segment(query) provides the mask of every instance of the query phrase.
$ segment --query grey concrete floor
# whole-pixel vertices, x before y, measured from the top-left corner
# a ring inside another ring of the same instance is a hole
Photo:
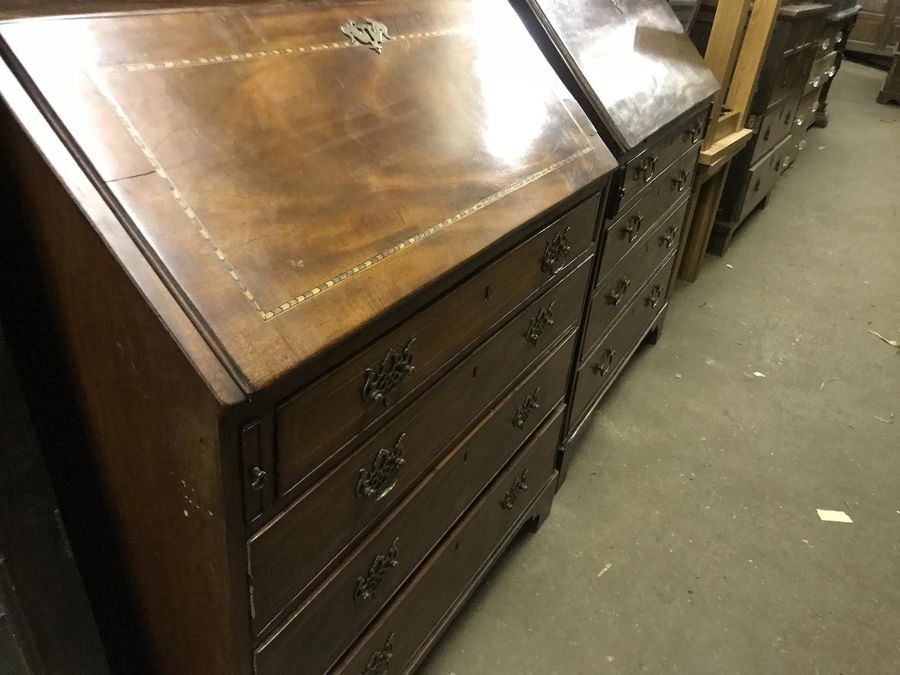
[[[900,340],[900,108],[875,104],[884,73],[847,62],[830,94],[831,125],[811,130],[807,147],[776,189],[768,207],[748,220],[724,258],[708,257],[699,281],[677,288],[660,344],[642,348],[601,406],[546,524],[536,535],[520,537],[488,577],[422,669],[427,675],[594,673],[900,675],[900,351],[878,340],[869,330]],[[816,508],[844,510],[854,524],[821,522]]]

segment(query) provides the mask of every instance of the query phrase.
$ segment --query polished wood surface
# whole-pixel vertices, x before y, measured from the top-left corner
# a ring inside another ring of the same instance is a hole
[[[16,62],[59,117],[84,163],[119,207],[134,236],[246,392],[254,392],[311,357],[318,356],[443,276],[466,267],[484,250],[614,168],[611,157],[503,0],[416,2],[397,0],[383,3],[305,4],[14,22],[0,28]],[[340,30],[349,16],[383,21],[391,35],[380,52],[352,43]]]
[[[607,128],[622,152],[626,152],[715,94],[720,86],[686,35],[671,8],[661,0],[523,0],[527,3],[562,55],[588,100],[593,121]]]

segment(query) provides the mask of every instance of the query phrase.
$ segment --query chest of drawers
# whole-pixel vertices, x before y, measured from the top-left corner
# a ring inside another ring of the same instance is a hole
[[[755,132],[747,145],[730,164],[716,221],[710,238],[709,251],[721,256],[727,249],[736,230],[757,207],[764,206],[779,177],[796,158],[812,118],[813,103],[818,97],[823,86],[834,74],[836,53],[828,40],[823,51],[822,41],[830,6],[825,4],[801,3],[783,5],[780,9],[752,99],[748,124]]]
[[[3,249],[4,313],[26,317],[16,323],[44,400],[35,401],[57,453],[69,453],[92,481],[66,480],[82,500],[74,546],[85,566],[100,565],[111,575],[93,580],[93,593],[113,665],[122,672],[248,674],[408,671],[414,667],[516,531],[547,516],[558,479],[557,456],[566,428],[586,297],[599,283],[595,261],[605,231],[601,213],[616,161],[505,0],[264,4],[9,22],[0,26],[3,154],[21,247]],[[676,236],[649,223],[635,247]],[[689,178],[658,167],[670,185],[686,185]]]
[[[636,349],[648,336],[653,341],[658,334],[667,308],[672,275],[701,143],[706,129],[710,100],[719,87],[668,5],[658,0],[628,0],[621,2],[578,0],[523,0],[516,5],[535,38],[616,156],[619,166],[612,183],[595,256],[594,286],[585,308],[585,321],[566,426],[566,445],[560,465],[564,476],[573,448],[591,413]]]

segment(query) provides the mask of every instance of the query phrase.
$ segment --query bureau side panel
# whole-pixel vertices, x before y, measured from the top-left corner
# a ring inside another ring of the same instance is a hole
[[[242,640],[240,606],[246,606],[246,587],[240,588],[239,563],[229,556],[243,530],[228,531],[236,501],[226,490],[223,475],[236,474],[236,467],[223,466],[220,436],[221,406],[165,327],[5,108],[0,111],[0,154],[3,164],[3,311],[17,348],[18,363],[60,497],[61,506],[115,672],[190,673],[247,672],[249,647]]]

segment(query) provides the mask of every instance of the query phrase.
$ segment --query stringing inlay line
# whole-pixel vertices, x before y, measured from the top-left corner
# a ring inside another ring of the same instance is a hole
[[[171,178],[153,152],[146,143],[124,110],[106,86],[100,82],[98,78],[92,78],[97,89],[110,105],[130,136],[132,140],[139,148],[155,172],[164,182],[169,193],[192,224],[194,228],[212,250],[217,258],[238,286],[245,297],[265,321],[275,315],[270,312],[266,312],[261,306],[196,213]]]
[[[342,272],[324,283],[280,305],[267,314],[264,318],[269,320],[331,288],[358,273],[370,268],[391,256],[419,242],[432,236],[456,223],[572,162],[592,152],[594,148],[586,147],[569,156],[537,172],[517,181],[508,187],[485,198],[439,223],[430,227],[416,235],[400,242],[363,262]]]
[[[152,62],[115,64],[107,67],[111,69],[123,70],[129,72],[136,72],[187,68],[249,61],[273,57],[302,55],[311,53],[351,48],[367,48],[366,46],[346,40],[312,45],[246,52],[238,52],[230,54]],[[467,28],[453,28],[449,29],[403,34],[398,36],[392,36],[392,40],[404,40],[408,41],[455,35],[466,32]]]

